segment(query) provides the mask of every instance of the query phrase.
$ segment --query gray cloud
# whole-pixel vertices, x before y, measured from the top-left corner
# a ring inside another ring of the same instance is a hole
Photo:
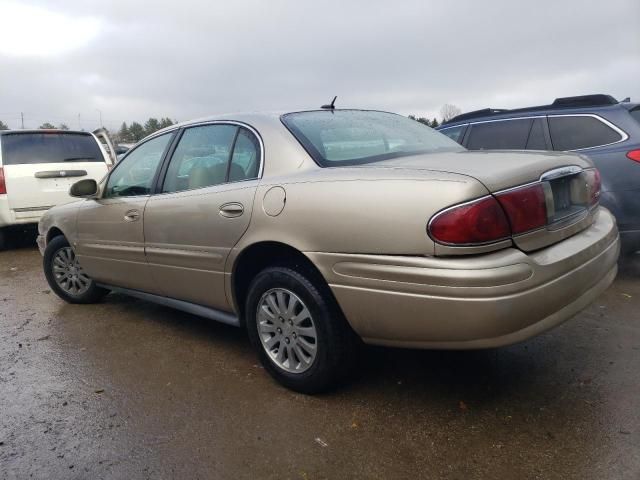
[[[640,6],[638,0],[539,2],[485,1],[428,2],[424,1],[367,1],[239,0],[235,2],[197,1],[139,3],[121,0],[108,1],[46,1],[31,3],[70,17],[95,17],[101,25],[99,32],[89,43],[55,56],[0,56],[0,118],[15,127],[20,110],[25,112],[29,127],[47,121],[78,127],[78,112],[86,129],[97,126],[99,108],[108,127],[116,127],[120,122],[167,115],[182,120],[218,112],[315,108],[337,93],[339,106],[366,107],[434,117],[444,103],[454,103],[464,110],[486,107],[514,107],[548,102],[559,96],[589,93],[609,93],[619,97],[640,97],[640,32],[637,28]]]

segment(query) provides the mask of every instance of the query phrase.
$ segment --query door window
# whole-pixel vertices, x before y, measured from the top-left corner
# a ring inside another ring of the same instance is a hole
[[[541,118],[534,119],[534,121],[530,131],[526,146],[526,150],[546,150],[548,149],[545,138],[543,121],[545,120]]]
[[[513,120],[494,121],[483,123],[472,124],[471,129],[467,143],[467,148],[472,150],[489,149],[525,149],[533,120],[531,119],[519,119]]]
[[[259,172],[260,156],[260,149],[257,139],[252,133],[242,127],[238,134],[234,147],[230,168],[228,181],[233,182],[257,178]]]
[[[146,195],[150,194],[154,178],[159,164],[173,136],[173,131],[154,138],[137,147],[120,162],[115,167],[108,179],[105,191],[104,198]]]
[[[550,116],[548,119],[550,132],[554,150],[565,151],[586,148],[614,143],[621,140],[621,135],[613,129],[595,117],[587,116]]]
[[[185,130],[171,159],[167,172],[162,191],[166,193],[206,187],[224,183],[227,178],[227,174],[233,143],[238,127],[233,125],[216,124],[192,127]]]
[[[463,134],[466,128],[466,125],[462,125],[460,126],[452,127],[440,130],[439,131],[453,140],[461,144],[462,142]]]

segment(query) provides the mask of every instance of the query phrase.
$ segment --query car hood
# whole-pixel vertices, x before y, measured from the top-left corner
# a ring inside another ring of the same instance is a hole
[[[490,192],[494,192],[538,180],[543,173],[556,168],[573,165],[583,168],[588,168],[593,166],[592,162],[585,157],[577,154],[533,151],[511,151],[507,150],[493,151],[469,151],[415,155],[382,161],[363,165],[357,168],[381,168],[438,171],[466,175],[474,178],[481,182]]]

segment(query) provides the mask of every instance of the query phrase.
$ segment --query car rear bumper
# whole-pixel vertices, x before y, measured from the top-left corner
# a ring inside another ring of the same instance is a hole
[[[539,334],[567,320],[589,304],[612,283],[616,274],[620,243],[614,217],[602,207],[589,228],[555,245],[527,254],[513,247],[489,254],[446,258],[306,253],[321,270],[351,326],[367,343],[402,347],[460,349],[490,348],[515,343]]]

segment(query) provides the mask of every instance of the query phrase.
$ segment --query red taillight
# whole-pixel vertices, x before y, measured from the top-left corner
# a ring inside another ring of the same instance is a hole
[[[509,237],[511,233],[507,219],[502,209],[494,197],[484,197],[484,198],[445,210],[434,216],[429,225],[429,233],[438,242],[457,245],[480,244],[494,242]]]
[[[0,167],[0,194],[5,194],[7,193],[6,189],[6,185],[5,180],[4,171],[2,167]]]
[[[640,162],[640,149],[636,149],[638,150],[634,150],[630,151],[626,154],[628,158],[637,162]]]
[[[601,178],[599,170],[595,168],[583,171],[583,175],[584,175],[586,179],[589,198],[589,205],[592,206],[598,203],[599,201],[601,189]]]
[[[495,195],[505,211],[510,223],[513,234],[518,234],[545,226],[547,222],[547,213],[545,195],[542,185],[540,183],[527,187],[519,188]]]

